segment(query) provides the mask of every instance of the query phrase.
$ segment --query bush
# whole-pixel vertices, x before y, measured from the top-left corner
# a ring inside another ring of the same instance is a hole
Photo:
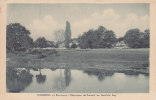
[[[76,44],[72,44],[71,47],[71,48],[75,48],[73,49],[77,48],[77,45]]]
[[[41,54],[41,50],[40,50],[34,49],[36,50],[30,50],[28,53],[35,55],[37,54]]]
[[[56,50],[52,50],[48,51],[50,50],[46,51],[48,50],[44,50],[39,52],[41,53],[38,55],[39,60],[40,59],[44,58],[50,55],[54,55],[53,54],[57,55],[57,51]]]
[[[56,50],[52,50],[47,54],[49,55],[53,54],[57,54],[57,51]]]
[[[41,59],[47,57],[46,55],[40,54],[39,56],[38,54],[38,59]]]

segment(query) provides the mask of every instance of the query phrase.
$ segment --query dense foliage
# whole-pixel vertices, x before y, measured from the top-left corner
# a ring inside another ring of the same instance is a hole
[[[116,38],[114,32],[110,30],[108,30],[104,27],[102,26],[98,26],[100,27],[96,30],[94,30],[92,29],[87,32],[83,32],[85,33],[83,35],[78,37],[78,40],[80,48],[84,49],[89,48],[111,48],[115,42],[116,40]]]
[[[34,43],[34,45],[35,47],[44,48],[48,47],[47,40],[43,37],[41,37],[37,39]]]
[[[149,42],[150,31],[148,30],[143,31],[145,32],[140,32],[140,30],[138,29],[131,29],[127,31],[125,36],[124,37],[124,42],[131,48],[149,48],[150,45]]]
[[[6,46],[7,50],[13,51],[16,50],[25,50],[33,46],[33,39],[29,36],[30,34],[29,29],[28,31],[25,27],[18,23],[14,23],[7,25],[6,34],[7,34],[6,37],[7,43],[6,41]]]

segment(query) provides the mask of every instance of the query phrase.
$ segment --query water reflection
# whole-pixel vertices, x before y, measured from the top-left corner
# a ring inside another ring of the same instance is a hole
[[[58,68],[56,67],[50,69],[53,71],[54,71]]]
[[[21,92],[22,91],[31,84],[33,75],[29,72],[31,71],[23,68],[23,69],[8,68],[7,67],[6,76],[6,85],[9,93],[10,92]]]
[[[147,73],[139,72],[138,72],[134,70],[135,71],[131,70],[117,71],[108,70],[110,71],[106,70],[100,69],[86,69],[82,72],[89,74],[87,75],[92,76],[93,75],[97,77],[99,81],[103,81],[106,77],[111,76],[115,75],[113,74],[117,72],[120,73],[124,73],[126,75],[132,76],[136,76],[136,77],[141,74],[143,74],[147,76],[149,75]]]
[[[89,74],[87,75],[93,75],[97,77],[99,81],[103,81],[107,76],[111,76],[116,72],[111,71],[107,71],[98,69],[86,69],[82,72]]]
[[[65,78],[66,87],[67,85],[68,87],[71,81],[71,72],[69,68],[65,68],[64,72]]]
[[[148,73],[140,72],[139,72],[135,70],[125,70],[123,71],[119,71],[117,72],[123,73],[127,75],[134,76],[138,76],[139,74],[143,74],[147,76],[150,75]]]
[[[36,93],[40,92],[44,93],[45,92],[53,93],[52,92],[58,93],[61,92],[65,93],[70,92],[77,92],[82,93],[89,92],[100,93],[105,92],[109,93],[112,92],[121,93],[126,92],[130,93],[131,92],[142,92],[148,92],[149,88],[149,78],[148,76],[131,71],[123,71],[117,72],[109,70],[99,69],[90,69],[92,68],[80,70],[72,69],[68,67],[66,67],[61,69],[53,68],[45,69],[37,67],[33,67],[33,68],[29,67],[25,68],[15,68],[7,67],[6,76],[6,77],[7,92],[28,92],[26,93],[32,92]]]
[[[40,68],[39,71],[39,75],[36,75],[36,79],[39,84],[43,84],[46,80],[46,75],[42,75],[41,70]]]
[[[67,88],[65,87],[68,87],[71,81],[71,72],[69,68],[67,67],[64,69],[60,69],[60,74],[56,77],[55,78],[55,83],[54,88],[57,90],[61,91],[65,89]],[[63,73],[64,70],[64,75]]]

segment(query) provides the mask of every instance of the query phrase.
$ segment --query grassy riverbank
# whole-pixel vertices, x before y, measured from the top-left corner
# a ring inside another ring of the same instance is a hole
[[[99,69],[123,72],[126,71],[132,71],[138,73],[142,73],[149,74],[149,49],[90,49],[88,50],[61,50],[54,54],[50,51],[42,52],[41,55],[46,55],[41,59],[40,59],[38,54],[35,55],[33,54],[22,52],[7,53],[7,59],[8,59],[7,63],[7,67],[22,67],[41,68],[64,68],[66,67],[74,69],[90,69],[99,70]]]

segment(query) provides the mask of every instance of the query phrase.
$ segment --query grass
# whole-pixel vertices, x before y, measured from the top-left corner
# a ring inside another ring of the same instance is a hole
[[[7,62],[7,66],[10,67],[29,67],[56,68],[65,68],[63,67],[75,68],[88,69],[86,68],[99,69],[111,70],[120,71],[124,71],[131,70],[144,73],[149,73],[149,49],[93,49],[89,50],[66,50],[58,51],[58,53],[56,54],[50,53],[50,51],[46,52],[43,52],[42,55],[46,55],[47,56],[41,59],[38,58],[38,55],[34,55],[25,53],[16,53],[18,54],[12,53],[7,53],[7,58],[11,59],[8,61]]]

